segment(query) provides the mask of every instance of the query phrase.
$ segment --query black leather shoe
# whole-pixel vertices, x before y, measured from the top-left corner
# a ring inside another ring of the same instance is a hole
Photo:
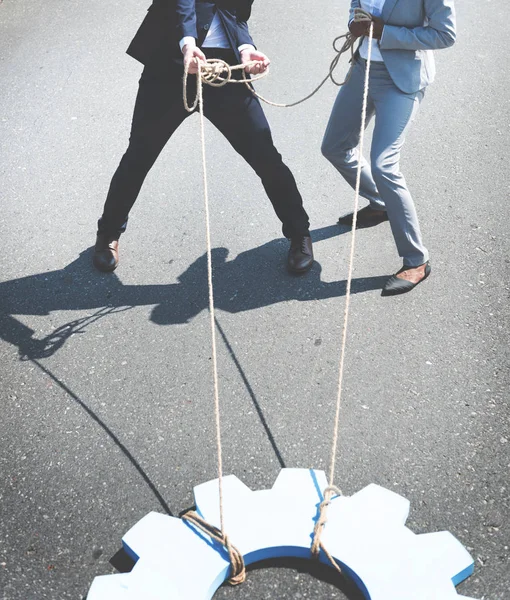
[[[365,228],[375,226],[385,221],[388,221],[388,216],[386,211],[373,209],[369,205],[357,211],[357,223],[356,228]],[[349,214],[339,218],[338,222],[340,225],[351,226],[352,228],[354,213]]]
[[[93,264],[99,271],[106,272],[110,272],[114,271],[118,264],[119,260],[119,243],[118,236],[109,236],[99,233],[97,235],[93,259]]]
[[[299,236],[291,239],[291,243],[288,255],[287,264],[289,272],[296,274],[304,274],[310,269],[314,261],[313,254],[312,241],[310,236]]]
[[[413,289],[430,275],[431,271],[431,267],[429,262],[425,263],[425,270],[423,278],[416,283],[397,277],[397,274],[414,267],[405,266],[398,271],[398,273],[390,277],[387,281],[381,293],[382,296],[391,296],[406,293]]]

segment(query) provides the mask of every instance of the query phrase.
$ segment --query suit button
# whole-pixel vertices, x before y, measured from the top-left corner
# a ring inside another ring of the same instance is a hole
[[[209,24],[205,24],[203,28],[205,31],[209,30],[209,26],[210,28]]]

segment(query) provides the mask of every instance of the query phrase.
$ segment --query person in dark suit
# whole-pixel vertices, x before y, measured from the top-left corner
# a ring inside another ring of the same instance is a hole
[[[125,230],[129,213],[138,195],[145,178],[171,135],[189,115],[183,104],[182,81],[185,63],[192,74],[198,71],[198,62],[211,58],[219,58],[230,64],[246,64],[246,72],[252,74],[262,73],[269,67],[269,60],[263,53],[256,50],[247,25],[253,0],[154,0],[147,15],[128,49],[128,54],[144,64],[134,111],[129,145],[112,180],[99,223],[93,261],[97,269],[108,272],[118,267],[119,237]],[[300,274],[309,270],[313,262],[313,255],[308,216],[303,207],[302,199],[293,176],[275,147],[268,123],[258,100],[245,85],[232,84],[219,88],[204,86],[204,113],[259,176],[277,215],[281,221],[283,233],[290,241],[287,265],[291,272]],[[193,98],[196,91],[196,77],[188,79],[187,93]]]

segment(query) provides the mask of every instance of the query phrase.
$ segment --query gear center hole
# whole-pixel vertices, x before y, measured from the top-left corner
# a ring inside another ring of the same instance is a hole
[[[315,599],[325,600],[329,598],[336,600],[365,600],[365,596],[349,578],[339,575],[332,567],[310,560],[291,558],[267,559],[247,566],[247,580],[242,584],[234,587],[226,583],[221,586],[214,596],[214,600],[280,600],[311,600]]]

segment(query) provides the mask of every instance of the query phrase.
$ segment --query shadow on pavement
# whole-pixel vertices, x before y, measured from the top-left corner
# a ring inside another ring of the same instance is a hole
[[[112,440],[129,460],[154,494],[166,513],[171,514],[169,507],[139,463],[112,430],[64,383],[60,380],[39,361],[55,354],[71,336],[83,333],[87,327],[100,320],[137,306],[154,306],[150,321],[162,325],[182,324],[188,322],[203,310],[208,310],[207,267],[207,255],[203,255],[178,277],[178,283],[150,285],[124,285],[116,274],[100,274],[91,265],[92,248],[89,248],[65,268],[0,283],[0,338],[18,347],[20,359],[31,361],[67,393]],[[243,312],[290,300],[307,301],[343,296],[346,292],[346,281],[328,283],[320,280],[321,267],[317,262],[306,276],[296,277],[287,274],[283,268],[288,248],[287,239],[277,239],[240,254],[233,261],[228,261],[228,250],[224,248],[213,248],[215,302],[217,309],[232,313]],[[93,311],[93,313],[60,326],[43,338],[37,338],[34,331],[17,319],[15,315],[48,315],[54,311],[73,311]],[[216,326],[244,384],[281,467],[285,467],[285,463],[248,379],[220,323],[216,319]],[[380,288],[388,276],[353,279],[352,294]],[[316,242],[338,235],[342,232],[336,224],[311,232]]]
[[[217,328],[238,371],[249,395],[261,423],[281,468],[286,468],[286,464],[278,447],[275,439],[270,429],[264,414],[248,379],[225,333],[217,319],[215,321]]]
[[[106,275],[96,272],[91,265],[91,247],[65,268],[0,283],[0,338],[18,347],[21,359],[40,359],[49,357],[59,350],[72,335],[82,333],[87,326],[100,319],[136,306],[153,306],[151,321],[160,325],[184,324],[208,308],[207,271],[207,256],[203,254],[178,277],[178,283],[149,285],[124,285],[115,273]],[[307,275],[299,277],[288,275],[283,268],[288,246],[287,239],[277,239],[242,253],[233,260],[227,260],[229,251],[225,248],[213,248],[214,284],[216,309],[231,313],[238,313],[292,300],[304,302],[344,296],[346,292],[346,281],[324,282],[320,279],[321,267],[317,262]],[[16,319],[13,315],[48,315],[54,311],[73,311],[95,311],[92,315],[66,323],[41,340],[34,336],[34,331]],[[351,290],[353,294],[381,288],[387,276],[353,279]],[[336,224],[313,231],[312,235],[316,242],[339,235],[340,229]]]
[[[167,503],[140,464],[118,437],[100,418],[96,413],[66,385],[61,381],[49,370],[45,367],[37,360],[33,358],[29,360],[34,364],[53,381],[86,412],[89,417],[102,429],[121,451],[130,462],[142,478],[156,498],[163,509],[168,515],[173,516],[171,511]]]

